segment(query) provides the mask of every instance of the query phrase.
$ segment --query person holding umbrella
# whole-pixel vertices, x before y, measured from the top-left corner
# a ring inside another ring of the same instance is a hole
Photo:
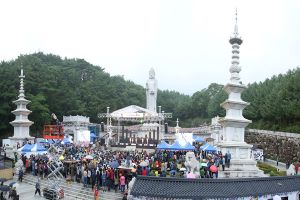
[[[216,165],[214,164],[210,166],[211,176],[212,179],[215,174],[216,178],[218,178],[218,169]]]

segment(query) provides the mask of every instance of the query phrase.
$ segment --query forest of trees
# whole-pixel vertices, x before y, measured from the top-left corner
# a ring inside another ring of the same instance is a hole
[[[14,120],[15,116],[10,112],[17,107],[11,102],[17,99],[19,87],[19,77],[21,63],[25,73],[25,94],[27,99],[32,102],[27,106],[32,112],[29,116],[30,120],[35,122],[30,128],[32,136],[39,136],[44,124],[50,123],[51,113],[55,113],[61,121],[63,115],[82,115],[90,117],[90,122],[99,123],[105,120],[97,118],[98,113],[106,112],[106,107],[109,106],[111,111],[130,105],[137,105],[145,107],[146,100],[144,87],[127,80],[120,76],[111,76],[99,66],[95,66],[82,59],[69,59],[50,54],[36,53],[28,55],[21,55],[15,60],[0,63],[0,138],[5,138],[12,135],[13,127],[8,123]],[[244,116],[254,122],[249,126],[253,128],[294,132],[300,132],[300,68],[288,71],[285,75],[274,76],[262,82],[250,84],[241,97],[252,104],[245,109]],[[173,113],[173,118],[168,121],[169,125],[174,125],[177,117],[182,127],[198,126],[205,123],[209,123],[211,118],[217,115],[222,116],[226,115],[224,109],[220,107],[220,103],[226,99],[227,95],[223,90],[223,85],[212,83],[206,88],[194,93],[192,96],[181,94],[175,91],[159,90],[157,104],[162,106],[162,110]]]

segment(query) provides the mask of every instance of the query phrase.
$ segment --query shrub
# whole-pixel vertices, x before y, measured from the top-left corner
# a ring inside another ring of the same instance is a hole
[[[286,171],[278,171],[277,168],[265,163],[259,162],[258,161],[257,165],[260,170],[264,171],[265,174],[269,174],[271,176],[286,176]]]

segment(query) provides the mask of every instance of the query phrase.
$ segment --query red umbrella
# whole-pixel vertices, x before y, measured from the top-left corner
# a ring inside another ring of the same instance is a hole
[[[213,164],[210,168],[210,171],[213,172],[213,173],[218,171],[217,167],[214,165]]]

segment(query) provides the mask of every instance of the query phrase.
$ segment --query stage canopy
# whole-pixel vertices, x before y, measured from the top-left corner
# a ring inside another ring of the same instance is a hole
[[[126,107],[115,111],[111,113],[111,117],[115,119],[143,119],[148,117],[150,118],[154,117],[158,117],[158,113],[154,112],[136,105],[131,105]]]

